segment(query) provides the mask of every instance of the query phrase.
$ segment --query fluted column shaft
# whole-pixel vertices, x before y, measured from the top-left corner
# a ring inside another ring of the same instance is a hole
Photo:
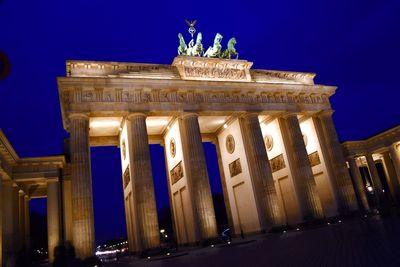
[[[26,243],[25,236],[26,238],[25,231],[25,193],[21,191],[19,193],[19,229],[21,245],[22,247],[26,247]]]
[[[159,231],[156,206],[154,189],[151,165],[151,162],[146,124],[146,116],[143,114],[131,114],[127,117],[128,129],[128,133],[131,138],[129,139],[130,153],[131,176],[133,177],[134,189],[134,194],[136,202],[136,215],[140,233],[137,233],[140,237],[142,249],[146,249],[158,247],[160,243],[159,236]]]
[[[58,244],[60,240],[60,212],[59,208],[60,206],[59,185],[57,180],[53,181],[54,180],[49,180],[47,184],[47,214],[48,236],[48,254],[50,263],[54,261],[54,249]]]
[[[371,177],[375,194],[376,194],[376,199],[381,210],[384,212],[388,211],[389,207],[389,204],[384,193],[382,184],[376,167],[375,163],[371,154],[366,154],[368,155],[365,155],[367,161],[368,167]]]
[[[4,266],[15,266],[16,254],[19,248],[19,220],[18,216],[19,204],[19,191],[17,187],[14,187],[12,181],[3,181],[3,185],[2,189],[3,199],[2,203],[1,203],[3,211],[3,219],[2,223],[3,229],[3,260]]]
[[[370,209],[367,197],[366,191],[366,187],[363,181],[358,167],[356,161],[354,157],[349,157],[348,160],[350,167],[351,175],[355,189],[356,196],[359,201],[361,209],[362,207],[364,211],[369,211]]]
[[[327,164],[334,177],[332,183],[338,197],[337,202],[340,213],[347,213],[357,209],[357,203],[354,190],[346,164],[341,145],[339,141],[333,121],[331,112],[324,112],[318,116],[318,120],[319,120],[324,143],[326,148],[324,151],[327,157]]]
[[[383,153],[383,161],[386,173],[386,176],[389,188],[392,196],[397,206],[400,206],[400,186],[393,163],[390,157],[390,155],[388,151],[387,151]]]
[[[309,160],[299,123],[296,115],[288,115],[278,119],[289,163],[291,173],[295,187],[301,215],[303,220],[307,221],[323,217],[322,206],[316,190],[316,185]]]
[[[82,258],[88,257],[93,255],[95,246],[94,225],[92,187],[90,158],[89,135],[89,120],[88,116],[81,114],[76,114],[70,117],[70,139],[71,161],[71,191],[73,213],[72,217],[73,231],[73,244],[74,244],[77,257]]]
[[[3,192],[3,180],[1,172],[0,175],[0,266],[4,266],[3,261],[3,217],[4,219],[3,207],[5,200]]]
[[[179,120],[180,132],[186,173],[187,181],[192,190],[188,191],[192,194],[195,213],[200,231],[201,238],[204,239],[212,238],[217,236],[217,230],[216,221],[210,187],[203,147],[197,114],[184,114]]]
[[[279,224],[280,222],[281,216],[278,204],[277,195],[271,170],[266,150],[263,139],[260,125],[257,114],[246,114],[239,119],[246,155],[248,160],[248,164],[254,191],[261,226],[265,229],[268,229]]]
[[[28,195],[25,195],[24,199],[25,203],[24,207],[25,219],[25,226],[24,224],[25,232],[25,244],[28,251],[30,248],[30,204],[30,199]]]
[[[15,184],[12,189],[12,197],[11,201],[14,202],[12,209],[13,209],[13,224],[14,222],[13,231],[13,240],[14,238],[13,251],[17,253],[21,248],[22,243],[21,242],[21,235],[19,225],[20,220],[19,215],[20,217],[19,206],[19,194],[20,190],[19,189]]]
[[[392,144],[389,148],[389,152],[393,163],[393,166],[395,170],[397,175],[397,179],[400,184],[400,149],[400,143],[394,143],[396,144]],[[399,148],[397,148],[398,146]]]

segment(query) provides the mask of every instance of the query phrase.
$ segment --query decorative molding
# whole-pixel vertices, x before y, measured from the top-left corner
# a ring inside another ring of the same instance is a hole
[[[270,160],[269,161],[269,165],[270,163],[272,173],[273,173],[280,170],[285,168],[286,167],[284,159],[283,154],[281,154],[275,157]]]
[[[100,94],[93,89],[85,89],[84,91],[79,88],[63,89],[60,94],[63,107],[68,112],[71,108],[71,104],[90,103],[133,103],[138,104],[161,103],[174,103],[197,104],[207,103],[242,104],[325,104],[329,105],[329,95],[325,94],[303,93],[285,92],[240,92],[231,90],[215,91],[202,90],[190,91],[163,90],[159,89],[147,90],[127,90],[123,89],[107,90]]]
[[[315,73],[288,72],[277,71],[267,70],[251,70],[251,74],[255,82],[273,83],[298,84],[304,84],[313,85],[314,81],[313,80],[316,75]]]
[[[229,164],[229,169],[231,178],[241,173],[242,173],[242,169],[240,161],[240,158],[237,159]]]
[[[184,56],[178,56],[173,61],[172,65],[176,67],[182,79],[187,80],[203,80],[226,81],[230,81],[251,82],[251,76],[249,71],[253,63],[245,60],[234,60],[214,58],[208,58]]]
[[[180,161],[170,172],[171,177],[171,181],[172,185],[179,181],[184,175],[182,165],[182,161]]]

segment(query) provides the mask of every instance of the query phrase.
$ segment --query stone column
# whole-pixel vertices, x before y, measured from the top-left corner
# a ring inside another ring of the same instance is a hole
[[[397,175],[397,179],[400,184],[400,143],[394,143],[389,147],[389,151],[393,164],[393,166],[395,170]]]
[[[142,250],[158,247],[160,243],[158,222],[153,181],[152,175],[151,162],[146,124],[146,117],[144,114],[137,113],[133,114],[130,114],[127,118],[128,135],[130,135],[129,141],[130,149],[130,163],[133,180],[134,186],[133,186],[136,205],[136,213],[138,225],[140,239],[141,241]]]
[[[5,202],[5,198],[3,196],[3,180],[1,172],[0,174],[0,266],[4,266],[3,261],[3,203]]]
[[[13,182],[9,180],[7,181],[3,181],[2,192],[4,201],[1,202],[3,213],[3,219],[2,223],[3,231],[3,266],[15,266],[16,258],[16,254],[18,250],[18,241],[19,237],[18,233],[19,227],[18,210],[19,206],[18,201],[19,199],[18,188],[13,186]]]
[[[297,116],[294,114],[289,114],[278,119],[286,152],[289,162],[290,169],[293,180],[303,222],[322,218],[323,215],[321,202],[316,190],[316,185],[308,157],[305,145]]]
[[[366,155],[365,156],[367,161],[368,167],[373,185],[374,190],[378,204],[380,210],[385,213],[389,211],[389,204],[387,199],[384,193],[381,181],[374,161],[372,155],[373,154],[368,154]]]
[[[73,212],[72,220],[73,226],[73,245],[74,245],[77,257],[82,258],[88,257],[93,255],[95,246],[94,226],[91,173],[90,158],[89,135],[89,116],[82,114],[74,114],[70,116],[70,139],[71,161],[71,192]]]
[[[363,181],[358,167],[356,161],[354,157],[350,157],[347,159],[349,163],[351,175],[355,189],[356,196],[359,202],[359,206],[365,211],[369,211],[370,209],[367,197],[366,190],[366,186]]]
[[[12,205],[13,217],[13,224],[14,222],[13,231],[13,236],[14,242],[13,249],[14,253],[18,253],[21,248],[22,244],[20,229],[19,224],[20,220],[19,215],[20,217],[19,206],[19,194],[20,190],[18,186],[14,183],[12,190],[12,197],[11,201],[15,203]]]
[[[29,207],[30,200],[29,196],[25,194],[24,198],[25,206],[24,204],[25,222],[25,226],[24,224],[25,231],[25,241],[26,249],[29,250],[30,248],[30,205]]]
[[[243,137],[244,146],[248,161],[248,165],[255,194],[256,203],[260,220],[260,226],[267,230],[274,226],[280,225],[281,220],[281,216],[278,204],[277,195],[271,170],[262,134],[260,125],[257,114],[246,114],[239,118],[240,126]]]
[[[201,239],[207,239],[217,237],[217,227],[210,187],[203,147],[197,114],[189,113],[190,114],[185,114],[179,118],[179,124],[185,168],[188,185],[191,189],[189,192],[194,195],[192,196],[195,213],[195,218],[197,219],[200,230]]]
[[[334,186],[334,190],[338,197],[337,201],[339,212],[345,214],[357,209],[357,203],[354,190],[344,157],[341,145],[338,139],[332,116],[333,111],[326,111],[319,114],[317,118],[317,128],[322,135],[323,151],[326,155],[328,168],[331,173],[332,171],[334,181],[331,182]]]
[[[388,150],[382,154],[383,156],[383,163],[387,180],[391,194],[397,206],[400,207],[400,186],[394,166],[389,154]]]
[[[25,206],[25,194],[21,189],[19,192],[19,230],[21,243],[21,247],[26,248],[26,243],[25,236],[26,238],[25,229]]]
[[[63,182],[63,200],[64,210],[63,208],[64,214],[64,236],[65,240],[70,241],[74,240],[73,239],[73,232],[72,213],[73,215],[72,203],[71,194],[72,196],[71,185],[71,180],[68,180],[64,179]]]
[[[47,182],[47,213],[48,235],[48,251],[49,261],[51,264],[54,260],[54,249],[58,244],[60,240],[60,204],[59,187],[58,180],[54,179],[49,179]]]

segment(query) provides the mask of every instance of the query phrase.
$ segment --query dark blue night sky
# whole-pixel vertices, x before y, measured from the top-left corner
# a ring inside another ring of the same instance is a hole
[[[298,1],[292,0],[270,1],[162,1],[22,1],[0,0],[0,50],[8,54],[12,65],[11,74],[6,80],[0,81],[0,125],[20,157],[62,154],[63,148],[63,138],[68,136],[62,126],[56,81],[56,76],[65,76],[65,60],[70,59],[138,62],[170,64],[175,56],[178,43],[177,33],[182,31],[188,40],[185,18],[199,20],[195,28],[203,33],[203,44],[210,45],[217,31],[224,36],[224,45],[230,37],[235,36],[238,42],[237,48],[241,58],[254,62],[254,68],[317,72],[316,83],[339,86],[336,95],[331,98],[337,130],[341,140],[363,139],[398,124],[400,120],[400,89],[398,84],[400,55],[400,2],[396,0],[374,0]],[[121,173],[118,148],[92,148],[92,161],[96,231],[98,241],[125,234]],[[151,151],[156,187],[158,208],[168,205],[163,151],[161,146],[152,146]],[[208,143],[205,150],[209,164],[212,187],[214,191],[221,191],[217,166],[212,159],[216,154]]]

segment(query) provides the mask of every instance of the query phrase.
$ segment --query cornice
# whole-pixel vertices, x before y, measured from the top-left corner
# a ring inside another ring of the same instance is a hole
[[[400,125],[392,128],[388,130],[373,136],[369,138],[364,140],[352,141],[347,141],[342,143],[342,147],[346,156],[359,156],[372,153],[375,151],[384,149],[389,146],[396,142],[400,141]]]
[[[18,162],[19,158],[19,157],[9,141],[2,130],[1,128],[0,130],[0,158],[3,158],[8,164],[12,166],[16,164]]]

